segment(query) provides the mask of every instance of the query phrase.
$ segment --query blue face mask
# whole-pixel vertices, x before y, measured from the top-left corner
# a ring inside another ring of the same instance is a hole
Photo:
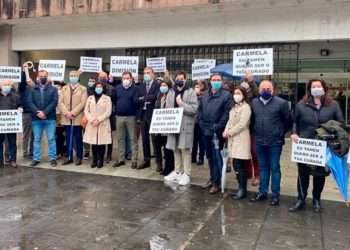
[[[3,86],[1,89],[2,93],[6,94],[6,95],[10,93],[12,88],[11,86]]]
[[[144,81],[146,82],[150,82],[152,79],[150,75],[149,74],[145,74],[144,77]]]
[[[79,82],[79,77],[73,76],[72,75],[69,79],[69,80],[71,84],[75,84]]]
[[[212,89],[217,90],[221,89],[222,85],[222,82],[220,81],[212,81],[211,84]]]
[[[260,96],[265,100],[269,100],[272,96],[272,93],[270,91],[264,90],[260,92]]]
[[[168,86],[162,86],[160,87],[160,91],[162,94],[166,94],[168,91]]]
[[[103,89],[104,88],[99,87],[95,88],[95,92],[97,95],[101,95],[103,93]]]

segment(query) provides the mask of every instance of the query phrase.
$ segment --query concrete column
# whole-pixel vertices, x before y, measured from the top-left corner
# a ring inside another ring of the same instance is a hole
[[[13,51],[12,50],[12,27],[9,25],[0,25],[0,65],[3,66],[18,66],[18,53]]]

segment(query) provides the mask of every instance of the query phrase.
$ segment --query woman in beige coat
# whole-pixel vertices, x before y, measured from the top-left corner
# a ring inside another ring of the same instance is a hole
[[[101,83],[97,83],[94,88],[94,94],[89,97],[86,104],[84,112],[88,122],[86,126],[83,140],[84,142],[92,145],[92,151],[93,157],[92,161],[91,168],[96,168],[94,167],[102,168],[103,166],[105,150],[107,145],[112,143],[111,138],[111,128],[109,118],[111,114],[112,110],[112,103],[110,97],[104,94],[105,92],[105,86]]]
[[[247,176],[244,162],[251,159],[250,142],[250,134],[249,129],[251,114],[251,109],[247,101],[247,94],[245,89],[241,87],[237,87],[234,91],[234,105],[230,112],[230,116],[224,132],[223,137],[228,139],[228,147],[229,157],[233,158],[234,170],[235,168],[237,179],[239,184],[239,188],[237,192],[233,194],[232,199],[239,200],[245,198],[247,194]]]

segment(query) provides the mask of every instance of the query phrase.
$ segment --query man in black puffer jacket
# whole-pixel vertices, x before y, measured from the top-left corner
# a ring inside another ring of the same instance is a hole
[[[259,97],[257,97],[252,101],[251,105],[253,112],[252,120],[254,133],[256,140],[256,147],[259,165],[260,182],[259,193],[251,201],[253,202],[266,200],[269,186],[269,181],[271,176],[271,184],[272,196],[271,205],[275,206],[279,205],[281,175],[280,166],[280,157],[284,141],[285,134],[290,127],[291,121],[291,117],[288,102],[276,96],[273,96],[274,87],[271,81],[265,80],[259,86]]]

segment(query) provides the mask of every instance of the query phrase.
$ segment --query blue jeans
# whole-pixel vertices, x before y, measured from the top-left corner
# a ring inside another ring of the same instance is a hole
[[[32,126],[34,137],[33,156],[33,160],[36,161],[40,161],[41,159],[41,140],[43,132],[45,131],[48,142],[48,155],[49,161],[56,160],[56,141],[55,137],[56,129],[56,121],[54,120],[35,120],[33,121],[32,122]]]
[[[269,187],[270,175],[271,177],[271,185],[272,197],[279,198],[280,192],[281,173],[280,168],[280,158],[282,150],[282,145],[256,145],[256,149],[258,161],[260,178],[259,192],[262,194],[267,195]]]
[[[82,131],[82,127],[80,126],[71,126],[67,125],[69,126],[64,126],[65,128],[66,139],[67,151],[67,157],[68,155],[69,159],[73,159],[73,149],[75,150],[77,158],[80,159],[84,158],[83,157],[83,146]]]

